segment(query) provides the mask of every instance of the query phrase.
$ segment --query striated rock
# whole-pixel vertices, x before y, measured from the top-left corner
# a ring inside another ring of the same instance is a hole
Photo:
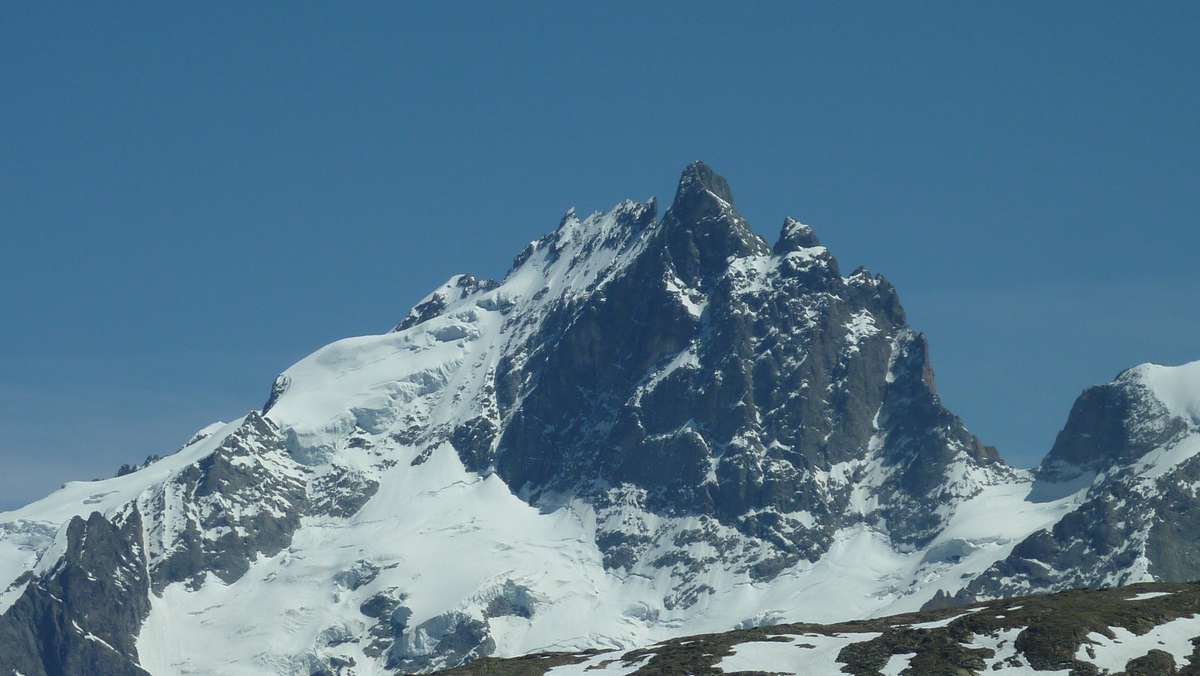
[[[64,550],[57,559],[48,555],[29,578],[16,602],[0,618],[0,672],[32,675],[104,674],[142,676],[148,673],[140,667],[135,638],[149,608],[149,586],[141,534],[143,524],[139,513],[131,508],[111,521],[94,511],[88,518],[74,517],[62,534]]]

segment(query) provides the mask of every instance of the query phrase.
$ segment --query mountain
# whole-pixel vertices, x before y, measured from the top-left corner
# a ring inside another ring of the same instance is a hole
[[[1129,676],[1193,676],[1200,673],[1200,585],[1143,584],[1098,591],[1077,591],[993,601],[957,610],[937,610],[828,625],[793,623],[678,638],[631,650],[542,653],[511,659],[485,658],[443,673],[447,676],[520,676],[621,675],[672,676],[680,674],[768,673],[817,675],[898,676],[989,674],[1012,676],[1031,674],[1089,676],[1108,673]]]
[[[1037,531],[1017,545],[1011,553],[953,595],[960,601],[1017,594],[1035,590],[1060,590],[1152,580],[1186,581],[1200,579],[1200,398],[1200,361],[1173,368],[1147,364],[1124,371],[1111,383],[1090,388],[1077,399],[1054,445],[1039,467],[1030,500],[1049,500],[1074,492],[1082,503],[1050,528]]]
[[[583,219],[569,210],[555,231],[527,246],[501,281],[458,274],[423,299],[389,333],[340,340],[295,363],[274,381],[264,408],[201,430],[181,449],[104,481],[76,482],[22,509],[0,514],[0,669],[26,674],[368,674],[435,671],[488,656],[638,646],[677,636],[793,621],[834,622],[1042,590],[1154,579],[1186,579],[1192,566],[1190,455],[1196,451],[1196,367],[1140,367],[1084,395],[1046,462],[1034,472],[1009,467],[945,408],[936,390],[926,338],[909,326],[893,285],[861,268],[845,275],[810,227],[788,218],[773,245],[755,234],[737,211],[729,183],[700,162],[684,169],[673,202],[660,218],[655,202],[626,202]],[[1139,503],[1127,498],[1149,482],[1163,489]],[[1155,526],[1161,508],[1181,514],[1181,521]],[[1111,542],[1110,555],[1089,540]]]

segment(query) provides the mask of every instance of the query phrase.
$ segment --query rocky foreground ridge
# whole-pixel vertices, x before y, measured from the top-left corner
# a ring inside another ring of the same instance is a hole
[[[795,623],[740,629],[721,633],[683,637],[632,650],[543,653],[508,659],[487,658],[441,673],[447,676],[564,676],[582,674],[594,676],[659,676],[735,674],[778,674],[878,676],[944,676],[1042,674],[1064,676],[1192,676],[1200,673],[1200,584],[1139,584],[1121,588],[1075,591],[992,601],[954,610],[937,610],[834,624]]]

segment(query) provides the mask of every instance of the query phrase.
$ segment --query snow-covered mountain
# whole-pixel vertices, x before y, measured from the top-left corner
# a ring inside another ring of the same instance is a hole
[[[1200,579],[1200,365],[1200,361],[1174,367],[1145,364],[1125,371],[1111,383],[1087,389],[1075,402],[1066,425],[1038,470],[1030,501],[1053,501],[1073,492],[1080,505],[1048,529],[1037,531],[1018,545],[1011,554],[965,585],[955,596],[960,601],[1087,586],[1118,585],[1154,580],[1183,581]]]
[[[500,282],[458,274],[425,298],[388,334],[344,339],[319,350],[279,375],[263,410],[201,430],[179,451],[111,480],[75,483],[25,508],[0,515],[0,668],[26,674],[366,674],[431,671],[487,655],[643,645],[672,636],[794,620],[830,622],[1037,589],[1187,576],[1198,540],[1187,533],[1197,503],[1194,491],[1200,385],[1198,367],[1141,367],[1084,394],[1045,464],[1034,473],[1008,467],[943,406],[936,392],[925,337],[908,326],[896,292],[887,281],[860,268],[846,276],[810,228],[788,218],[773,246],[755,234],[737,213],[728,183],[699,162],[684,170],[673,204],[660,219],[654,202],[627,202],[584,219],[569,211],[554,232],[529,245]],[[1156,509],[1176,509],[1179,520],[1156,526]],[[1113,554],[1103,554],[1092,541],[1112,542]]]

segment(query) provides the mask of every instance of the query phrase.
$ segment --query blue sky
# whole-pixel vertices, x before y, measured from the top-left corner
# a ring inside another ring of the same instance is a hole
[[[9,6],[0,20],[0,229],[0,310],[0,507],[31,500],[64,480],[110,475],[119,464],[178,447],[196,428],[261,405],[276,372],[336,337],[383,331],[442,279],[462,270],[498,277],[525,243],[555,226],[564,208],[599,209],[626,197],[669,196],[685,162],[703,158],[729,179],[745,217],[770,238],[788,214],[813,225],[847,270],[863,263],[896,283],[913,324],[929,334],[943,397],[976,433],[1016,464],[1031,465],[1048,449],[1078,391],[1140,361],[1176,363],[1200,358],[1197,203],[1200,188],[1199,3],[920,3],[856,3],[823,10],[807,3],[548,3],[509,8],[468,5],[282,3],[272,8],[143,5]]]

